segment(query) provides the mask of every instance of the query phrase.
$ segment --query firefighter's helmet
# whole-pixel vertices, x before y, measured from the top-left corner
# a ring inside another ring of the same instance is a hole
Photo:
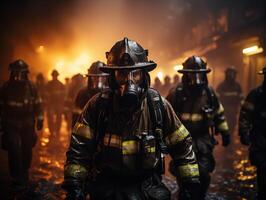
[[[148,71],[154,70],[157,65],[156,63],[152,61],[148,61],[148,50],[144,50],[143,47],[136,42],[127,38],[122,39],[124,40],[119,41],[111,48],[110,52],[106,52],[107,64],[108,65],[100,67],[100,70],[104,72],[109,73],[113,71],[114,70],[130,70],[141,69],[145,69]]]
[[[208,73],[212,70],[209,68],[207,68],[207,63],[201,58],[197,56],[192,56],[188,58],[187,58],[183,64],[183,69],[178,70],[179,73],[200,73],[202,72],[207,73]]]
[[[14,72],[29,72],[28,65],[26,62],[21,59],[19,59],[9,64],[9,71]]]

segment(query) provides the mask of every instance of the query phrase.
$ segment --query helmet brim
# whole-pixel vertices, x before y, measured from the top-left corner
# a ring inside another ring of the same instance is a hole
[[[101,74],[85,74],[86,77],[91,77],[92,76],[96,77],[105,76],[109,76],[109,74],[105,73]]]
[[[211,69],[209,68],[205,69],[196,69],[198,70],[194,69],[183,69],[177,71],[180,73],[198,73],[203,72],[207,73],[211,72]]]
[[[129,70],[144,69],[148,71],[151,71],[156,68],[157,64],[153,62],[148,62],[150,63],[138,63],[134,65],[130,66],[110,66],[106,65],[108,66],[99,67],[100,70],[105,73],[110,73],[115,70]]]

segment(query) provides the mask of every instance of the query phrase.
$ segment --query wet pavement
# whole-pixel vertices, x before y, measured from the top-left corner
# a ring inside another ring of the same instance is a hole
[[[32,167],[30,171],[31,180],[29,186],[25,191],[17,195],[17,199],[25,199],[29,200],[34,199],[50,200],[63,199],[65,195],[64,191],[59,187],[63,180],[63,170],[65,159],[65,153],[69,144],[69,134],[67,131],[63,131],[55,138],[52,139],[47,128],[39,135],[39,140],[36,146],[33,150],[33,158]],[[212,175],[212,180],[207,199],[222,200],[226,199],[233,200],[250,200],[255,199],[255,191],[256,185],[255,168],[251,166],[248,161],[248,153],[247,148],[239,144],[238,138],[235,133],[234,136],[233,143],[227,148],[225,148],[220,145],[216,146],[215,150],[216,160],[216,168]],[[1,150],[0,153],[0,160],[1,164],[0,169],[0,199],[3,200],[8,199],[8,193],[9,177],[7,167],[7,154]],[[176,193],[178,189],[173,177],[167,171],[164,181],[173,192]],[[64,122],[62,130],[65,130],[66,125]]]

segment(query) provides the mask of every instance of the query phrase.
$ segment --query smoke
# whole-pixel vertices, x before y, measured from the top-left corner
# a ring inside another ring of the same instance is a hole
[[[13,60],[19,58],[25,59],[31,67],[31,75],[33,76],[39,72],[43,73],[48,77],[50,72],[53,68],[57,68],[61,74],[61,79],[78,72],[85,73],[90,64],[97,60],[106,61],[105,56],[105,52],[109,50],[115,42],[126,37],[135,40],[141,44],[144,48],[149,49],[149,58],[158,63],[158,68],[151,74],[154,75],[162,71],[171,75],[175,75],[174,67],[171,61],[178,56],[183,50],[190,49],[195,43],[195,27],[200,26],[202,21],[208,23],[210,13],[215,14],[225,6],[239,5],[239,2],[233,3],[228,0],[117,0],[56,0],[12,0],[2,3],[0,10],[1,24],[2,31],[0,36],[1,50],[3,52],[0,56],[1,76],[1,81],[3,79],[2,75],[7,73],[7,65]]]

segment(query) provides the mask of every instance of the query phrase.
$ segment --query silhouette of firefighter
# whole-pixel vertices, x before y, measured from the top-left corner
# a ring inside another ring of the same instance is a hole
[[[43,126],[43,117],[42,102],[35,86],[28,78],[29,69],[27,64],[22,60],[16,60],[9,65],[10,79],[6,82],[3,85],[0,92],[0,110],[1,132],[3,132],[2,139],[2,148],[8,152],[8,156],[9,170],[12,181],[11,189],[17,192],[25,188],[29,178],[29,170],[32,158],[32,149],[36,143],[37,137],[35,130],[35,126],[39,130],[41,130]]]
[[[236,71],[235,67],[230,67],[225,70],[225,79],[222,83],[221,82],[217,88],[217,92],[219,95],[221,101],[225,109],[225,114],[230,130],[231,134],[233,132],[237,123],[237,119],[240,107],[241,102],[243,98],[242,90],[240,85],[236,80],[237,71]]]
[[[46,95],[47,111],[47,115],[48,127],[52,137],[56,137],[59,133],[61,127],[62,121],[62,117],[64,110],[64,99],[66,94],[65,92],[65,88],[62,82],[61,83],[58,79],[59,74],[57,70],[53,70],[51,74],[52,78],[52,80],[48,81],[47,85],[46,86]]]

